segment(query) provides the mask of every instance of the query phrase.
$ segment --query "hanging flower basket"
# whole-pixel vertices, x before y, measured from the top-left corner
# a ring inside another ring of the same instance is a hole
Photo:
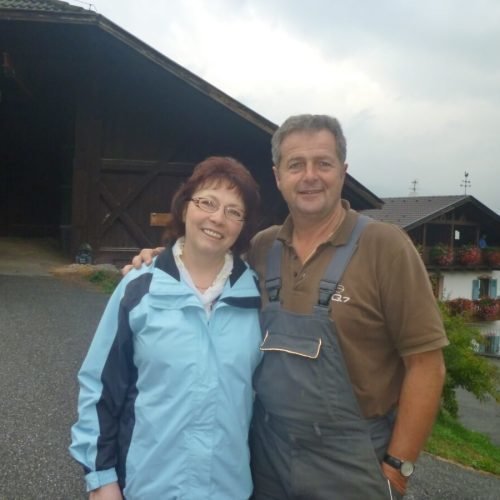
[[[498,247],[490,247],[483,249],[482,253],[485,263],[494,268],[500,268],[500,248]]]
[[[430,253],[430,258],[433,263],[442,266],[449,266],[453,264],[454,260],[454,254],[453,249],[446,245],[442,244],[439,244],[431,248]]]
[[[456,259],[459,264],[469,266],[477,265],[481,263],[482,259],[482,253],[480,248],[476,246],[471,245],[467,245],[458,249],[456,253]]]

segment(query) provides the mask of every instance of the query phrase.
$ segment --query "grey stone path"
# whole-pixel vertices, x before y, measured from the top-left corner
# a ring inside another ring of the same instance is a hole
[[[75,377],[108,297],[74,283],[52,277],[0,275],[0,500],[77,500],[85,498],[80,468],[69,458],[68,451],[70,427],[76,417],[77,386]],[[424,454],[418,462],[416,471],[407,500],[500,500],[500,478],[482,474],[459,467]],[[499,429],[500,422],[489,422],[498,415],[498,405],[489,406],[487,410],[477,412],[474,400],[465,403],[472,425],[483,426],[477,430]]]
[[[70,458],[67,451],[70,439],[70,427],[76,417],[76,399],[77,389],[75,376],[108,297],[69,282],[48,277],[0,276],[0,500],[58,499],[71,500],[85,498],[80,469]]]

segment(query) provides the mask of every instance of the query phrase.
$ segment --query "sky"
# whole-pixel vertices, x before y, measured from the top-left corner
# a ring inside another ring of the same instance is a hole
[[[91,8],[198,76],[278,125],[292,114],[317,113],[336,116],[342,124],[347,138],[349,173],[379,197],[446,195],[464,194],[465,171],[470,182],[466,192],[500,214],[500,2],[496,0],[351,0],[91,0]],[[90,2],[67,1],[87,9]]]

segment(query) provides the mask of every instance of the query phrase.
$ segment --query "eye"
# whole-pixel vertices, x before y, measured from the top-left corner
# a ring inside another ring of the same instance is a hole
[[[287,169],[290,171],[295,172],[299,171],[302,169],[303,163],[299,161],[293,161],[287,165]]]
[[[214,200],[207,198],[199,198],[199,204],[202,209],[208,212],[214,212],[218,210],[219,204]]]
[[[327,160],[321,160],[319,163],[319,167],[323,169],[328,169],[333,167],[333,163],[331,161]]]
[[[226,207],[226,215],[230,218],[234,220],[240,221],[244,220],[244,215],[245,217],[244,211],[238,208],[234,207],[228,207],[230,206]]]

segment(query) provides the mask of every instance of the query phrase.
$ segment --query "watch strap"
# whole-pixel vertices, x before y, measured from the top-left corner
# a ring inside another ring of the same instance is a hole
[[[389,465],[398,470],[400,470],[403,461],[391,455],[386,453],[383,460],[385,462]]]

